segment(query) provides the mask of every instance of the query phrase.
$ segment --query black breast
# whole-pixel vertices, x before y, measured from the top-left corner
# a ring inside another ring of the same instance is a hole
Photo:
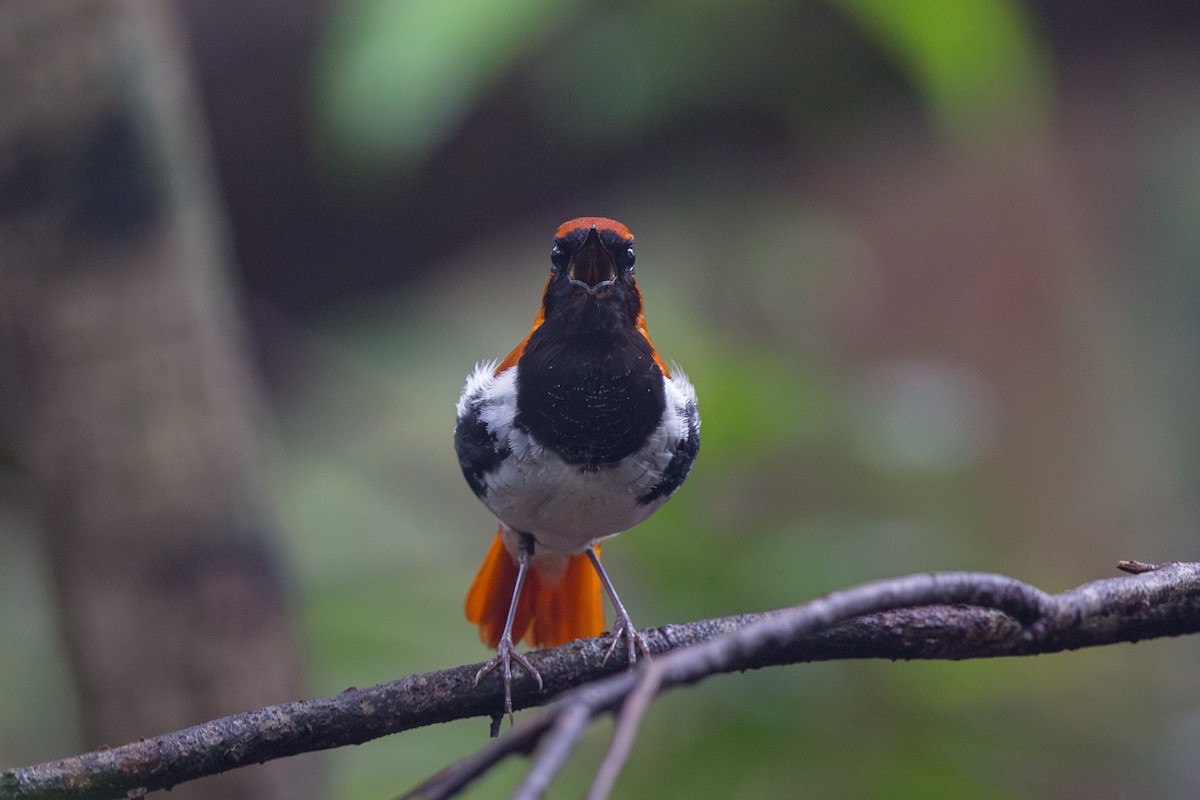
[[[516,424],[569,463],[593,468],[616,462],[640,449],[662,420],[665,404],[663,378],[648,342],[636,329],[596,330],[566,330],[548,321],[532,334],[518,365]]]

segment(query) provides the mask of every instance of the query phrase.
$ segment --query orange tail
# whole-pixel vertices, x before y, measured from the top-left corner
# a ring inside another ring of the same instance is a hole
[[[575,639],[597,636],[605,629],[601,583],[585,554],[570,557],[565,570],[554,584],[535,567],[529,570],[516,611],[512,633],[514,643],[524,639],[533,646],[553,647]],[[518,571],[517,565],[505,548],[498,532],[467,596],[465,607],[467,619],[480,627],[481,638],[490,647],[496,647],[502,635]]]

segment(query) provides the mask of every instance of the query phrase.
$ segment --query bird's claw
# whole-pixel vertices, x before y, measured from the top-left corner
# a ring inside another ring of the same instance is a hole
[[[515,646],[510,638],[502,638],[497,647],[497,654],[485,664],[477,673],[474,680],[476,687],[486,674],[500,667],[504,690],[504,711],[508,716],[511,722],[513,710],[512,705],[512,662],[516,661],[536,682],[540,693],[544,687],[541,675],[526,656],[517,651]]]
[[[651,655],[648,644],[645,638],[634,626],[628,615],[618,615],[614,622],[611,642],[602,661],[602,665],[606,663],[616,650],[623,637],[626,642],[627,648],[628,666],[633,667],[638,659],[638,650],[644,655],[646,659],[650,659]]]

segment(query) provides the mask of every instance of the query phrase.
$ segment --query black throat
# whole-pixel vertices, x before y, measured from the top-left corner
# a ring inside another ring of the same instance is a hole
[[[589,299],[581,313],[564,316],[551,315],[533,332],[518,363],[516,424],[568,463],[594,469],[618,461],[640,449],[662,420],[665,404],[663,374],[655,362],[650,344],[634,325],[606,303]]]

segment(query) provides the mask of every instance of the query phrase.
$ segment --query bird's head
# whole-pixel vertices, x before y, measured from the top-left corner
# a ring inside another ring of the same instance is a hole
[[[551,255],[552,269],[543,300],[543,314],[547,320],[559,315],[596,314],[607,317],[613,315],[631,325],[636,325],[642,309],[641,296],[634,277],[633,236],[625,225],[614,220],[598,217],[582,217],[563,223],[557,231]]]

